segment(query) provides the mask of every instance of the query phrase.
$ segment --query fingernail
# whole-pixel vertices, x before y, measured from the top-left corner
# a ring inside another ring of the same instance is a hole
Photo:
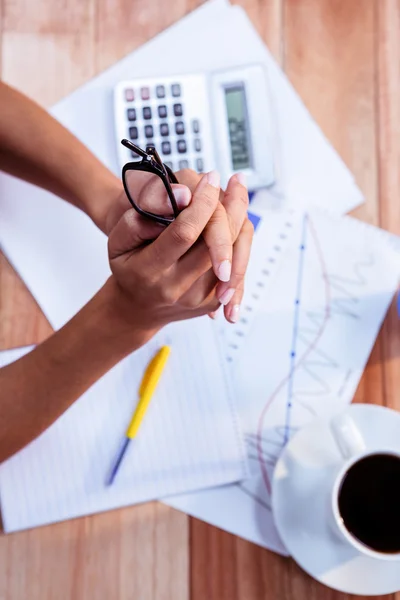
[[[220,175],[218,171],[214,170],[213,170],[206,175],[208,183],[212,186],[216,188],[220,188]]]
[[[246,175],[242,172],[240,172],[236,174],[236,178],[239,183],[245,187],[247,187],[247,180]]]
[[[209,313],[209,317],[210,317],[215,320],[217,317],[219,313],[219,311],[217,310]]]
[[[240,305],[234,305],[231,309],[230,313],[229,318],[232,323],[236,323],[238,321],[240,309]]]
[[[233,288],[228,288],[228,289],[224,291],[218,299],[221,303],[224,306],[228,304],[232,298],[235,292],[235,289]]]
[[[227,282],[230,280],[231,274],[231,261],[229,260],[225,260],[220,263],[220,264],[218,268],[218,272],[217,275],[221,282]]]
[[[189,189],[190,188],[184,187],[179,187],[181,188],[173,189],[174,196],[178,205],[178,207],[182,209],[187,207],[190,203],[191,199],[191,193]]]

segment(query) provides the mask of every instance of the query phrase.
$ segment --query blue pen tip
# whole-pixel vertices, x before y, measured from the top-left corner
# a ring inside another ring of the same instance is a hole
[[[106,481],[106,486],[111,486],[114,480],[127,448],[130,441],[130,438],[125,438],[124,442],[119,452],[109,477]]]

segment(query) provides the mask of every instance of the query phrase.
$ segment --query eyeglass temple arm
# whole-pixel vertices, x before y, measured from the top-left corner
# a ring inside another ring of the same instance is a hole
[[[143,158],[147,158],[148,154],[129,140],[125,139],[121,139],[121,144],[130,150],[134,151],[137,154]]]

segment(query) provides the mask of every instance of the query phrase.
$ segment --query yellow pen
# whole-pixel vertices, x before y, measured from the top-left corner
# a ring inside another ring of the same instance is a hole
[[[130,441],[135,438],[137,434],[151,399],[157,386],[171,351],[170,347],[164,345],[156,354],[151,361],[148,366],[143,377],[139,390],[139,400],[135,411],[126,432],[124,443],[117,457],[109,478],[106,482],[108,486],[112,484],[119,468]]]

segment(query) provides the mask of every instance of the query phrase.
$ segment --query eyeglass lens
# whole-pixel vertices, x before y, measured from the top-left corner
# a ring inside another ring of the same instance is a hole
[[[125,183],[132,202],[140,209],[144,211],[158,216],[170,218],[174,216],[174,212],[165,186],[161,177],[154,174],[138,170],[127,170],[125,173]]]

